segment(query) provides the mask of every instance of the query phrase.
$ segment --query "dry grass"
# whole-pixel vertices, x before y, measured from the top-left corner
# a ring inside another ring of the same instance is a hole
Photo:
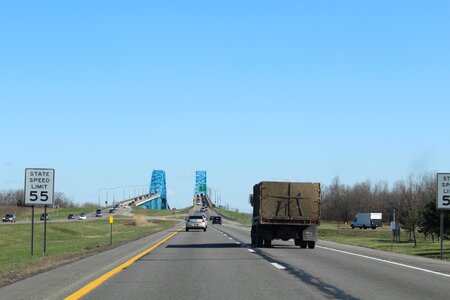
[[[139,215],[135,215],[131,221],[131,225],[136,226],[147,226],[152,225],[147,221],[147,217],[144,215],[137,214]]]

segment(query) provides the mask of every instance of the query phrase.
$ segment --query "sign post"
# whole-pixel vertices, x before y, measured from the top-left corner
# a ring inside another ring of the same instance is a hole
[[[436,199],[437,209],[440,210],[440,259],[443,260],[443,244],[444,226],[444,222],[445,210],[450,210],[450,173],[437,173],[437,195]]]
[[[112,230],[113,220],[113,216],[111,216],[109,217],[110,229],[110,245],[112,245]]]
[[[27,168],[25,171],[24,204],[28,206],[32,206],[32,223],[31,246],[31,253],[33,256],[34,224],[34,205],[44,205],[44,255],[46,252],[46,244],[47,210],[47,205],[53,205],[54,185],[54,179],[55,171],[54,169],[34,168]]]
[[[31,254],[33,257],[34,253],[34,214],[35,210],[34,209],[34,204],[32,207],[32,219],[31,236]]]

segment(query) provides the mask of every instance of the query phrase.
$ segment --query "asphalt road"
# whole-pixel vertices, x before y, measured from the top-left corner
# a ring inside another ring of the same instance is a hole
[[[241,227],[229,224],[209,226],[207,232],[197,231],[181,232],[167,242],[88,294],[82,299],[205,299],[209,298],[220,299],[448,299],[450,295],[450,264],[432,260],[412,257],[348,246],[343,247],[333,243],[319,242],[315,250],[297,248],[292,242],[275,242],[273,248],[253,249],[249,247],[249,231]]]
[[[207,231],[198,230],[182,231],[87,294],[84,299],[287,299],[448,299],[450,295],[450,263],[434,260],[320,241],[316,245],[316,249],[301,249],[292,242],[273,241],[273,248],[250,248],[249,228],[244,228],[232,222],[224,221],[224,225],[209,225]],[[147,238],[71,264],[0,289],[0,294],[8,299],[59,299],[69,295],[128,258],[174,231],[172,229]],[[45,288],[45,295],[35,291]],[[182,222],[177,228],[184,228]]]

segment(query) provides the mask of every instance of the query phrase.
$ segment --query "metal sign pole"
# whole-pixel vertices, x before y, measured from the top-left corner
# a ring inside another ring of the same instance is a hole
[[[441,210],[440,219],[440,259],[443,260],[443,244],[444,226],[444,210]]]
[[[31,226],[32,224],[31,233],[31,254],[33,257],[34,253],[34,205],[32,205],[32,219]]]
[[[47,205],[44,205],[44,256],[46,252],[46,237],[47,221]]]
[[[110,245],[112,245],[112,226],[113,226],[111,222],[110,227]]]

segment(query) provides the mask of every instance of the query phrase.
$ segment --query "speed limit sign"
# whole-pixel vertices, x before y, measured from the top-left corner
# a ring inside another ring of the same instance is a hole
[[[450,210],[450,173],[438,173],[437,176],[437,209],[440,210]]]
[[[54,177],[55,173],[53,169],[31,168],[27,168],[25,171],[25,205],[53,205],[54,185]]]

